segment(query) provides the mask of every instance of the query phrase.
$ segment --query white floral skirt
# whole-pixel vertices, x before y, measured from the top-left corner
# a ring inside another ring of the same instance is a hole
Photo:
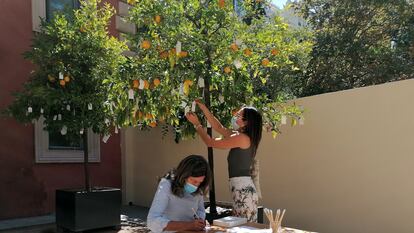
[[[258,195],[255,186],[251,177],[249,176],[245,176],[243,177],[236,177],[230,178],[230,189],[232,194],[233,204],[233,215],[236,216],[243,217],[247,218],[249,222],[257,222],[257,217]]]

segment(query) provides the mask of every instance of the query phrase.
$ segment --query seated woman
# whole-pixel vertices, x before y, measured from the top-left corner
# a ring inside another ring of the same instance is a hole
[[[210,170],[207,162],[202,156],[196,155],[190,155],[182,160],[179,164],[176,170],[162,178],[159,184],[150,209],[147,219],[148,226],[152,232],[156,233],[166,231],[197,231],[204,230],[205,226],[205,212],[203,195],[207,190],[211,177]]]

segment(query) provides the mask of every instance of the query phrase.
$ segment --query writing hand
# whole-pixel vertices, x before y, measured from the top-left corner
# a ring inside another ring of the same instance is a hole
[[[195,220],[191,222],[192,228],[194,230],[201,231],[199,230],[204,230],[204,229],[206,225],[205,226],[205,221],[202,219],[195,219]]]

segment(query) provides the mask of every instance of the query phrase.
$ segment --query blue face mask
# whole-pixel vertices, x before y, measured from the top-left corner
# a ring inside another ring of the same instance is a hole
[[[186,192],[190,194],[195,193],[193,192],[197,191],[198,187],[189,183],[186,183],[184,186],[185,193]]]
[[[240,127],[237,123],[237,119],[239,119],[235,116],[233,116],[231,120],[231,123],[234,130],[238,130]]]

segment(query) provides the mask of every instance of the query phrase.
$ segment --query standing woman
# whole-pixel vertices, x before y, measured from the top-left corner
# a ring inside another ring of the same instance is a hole
[[[204,231],[205,225],[205,212],[203,195],[207,191],[210,181],[211,175],[209,166],[207,162],[202,156],[196,155],[190,155],[183,159],[172,173],[167,174],[160,182],[147,217],[147,222],[148,226],[152,232],[157,233],[165,231]]]
[[[256,190],[260,188],[255,186],[251,175],[256,152],[260,142],[262,133],[262,117],[260,113],[256,108],[250,107],[244,107],[235,114],[232,119],[232,129],[228,129],[222,125],[203,103],[197,100],[197,104],[214,130],[224,137],[221,139],[215,139],[210,137],[204,129],[196,115],[191,112],[187,113],[186,117],[194,126],[197,132],[207,146],[222,149],[230,149],[228,156],[228,169],[230,185],[230,189],[232,193],[233,205],[233,215],[247,218],[249,222],[257,222],[257,216],[258,194]]]

